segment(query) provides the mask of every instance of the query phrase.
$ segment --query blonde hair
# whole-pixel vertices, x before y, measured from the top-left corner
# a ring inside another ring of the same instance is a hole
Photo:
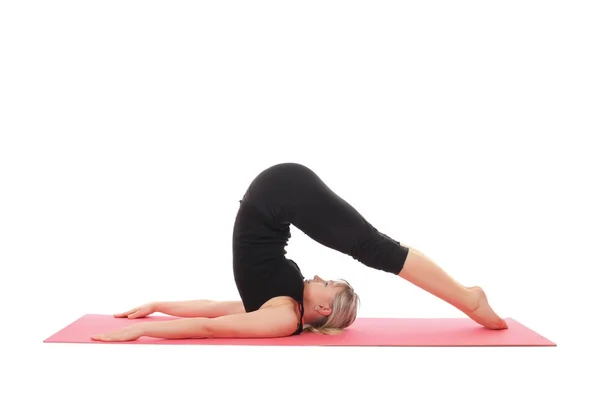
[[[331,335],[340,333],[354,322],[356,318],[360,300],[353,288],[346,280],[340,279],[333,284],[342,288],[334,298],[330,315],[326,316],[312,324],[305,324],[302,330],[310,332]]]

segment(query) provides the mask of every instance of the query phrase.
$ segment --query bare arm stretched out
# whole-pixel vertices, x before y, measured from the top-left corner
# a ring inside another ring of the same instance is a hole
[[[112,332],[92,336],[92,340],[109,342],[122,341],[134,341],[143,336],[168,339],[234,338],[264,338],[289,336],[297,329],[299,318],[293,300],[282,299],[251,313],[240,312],[240,305],[235,302],[221,302],[201,301],[179,302],[170,303],[166,306],[158,306],[153,312],[158,311],[172,315],[185,316],[184,318],[167,321],[140,322]],[[153,308],[150,304],[132,309],[127,312],[114,315],[118,317],[139,318],[152,313]],[[201,314],[213,316],[199,316]]]
[[[245,313],[244,307],[241,301],[224,301],[202,300],[189,300],[187,301],[154,302],[145,304],[122,313],[115,314],[114,316],[120,318],[127,318],[131,319],[142,318],[157,312],[160,313],[178,317],[199,317],[214,318],[228,315]]]

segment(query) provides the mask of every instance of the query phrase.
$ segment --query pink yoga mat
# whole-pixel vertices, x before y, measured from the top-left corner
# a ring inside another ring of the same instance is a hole
[[[483,328],[467,318],[425,318],[421,319],[411,318],[358,318],[353,325],[340,335],[331,336],[309,333],[289,337],[272,339],[199,339],[171,340],[143,337],[135,341],[125,342],[96,342],[89,338],[95,334],[108,332],[128,325],[146,321],[170,320],[175,317],[157,315],[133,320],[118,318],[108,315],[89,314],[82,317],[45,340],[44,343],[83,343],[106,344],[160,344],[173,345],[177,344],[198,345],[247,345],[290,346],[497,346],[555,346],[557,345],[513,319],[506,319],[509,329],[496,331]]]

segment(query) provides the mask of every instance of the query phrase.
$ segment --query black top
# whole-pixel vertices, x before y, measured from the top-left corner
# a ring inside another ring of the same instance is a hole
[[[246,201],[241,200],[234,227],[233,238],[233,262],[234,278],[246,312],[257,311],[266,301],[279,296],[288,296],[299,303],[301,312],[301,319],[297,330],[294,335],[302,332],[304,278],[297,264],[292,260],[285,257],[286,252],[285,248],[291,236],[289,223],[281,222],[267,217]]]
[[[304,278],[296,263],[286,258],[285,248],[290,238],[290,223],[318,243],[347,255],[369,267],[397,275],[403,267],[408,254],[408,248],[379,231],[352,206],[334,192],[311,169],[296,163],[284,163],[270,167],[263,171],[252,181],[242,199],[235,223],[233,235],[233,260],[235,281],[247,312],[258,310],[266,301],[279,296],[289,296],[300,304],[302,313]],[[296,334],[302,331],[301,322]]]

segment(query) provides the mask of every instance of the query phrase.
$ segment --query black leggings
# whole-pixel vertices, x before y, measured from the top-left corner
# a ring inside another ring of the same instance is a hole
[[[275,227],[287,224],[291,224],[322,245],[350,256],[369,267],[394,274],[398,274],[404,265],[409,250],[398,242],[380,232],[365,219],[357,210],[331,190],[312,170],[300,164],[292,163],[286,163],[273,166],[263,171],[253,180],[242,200],[252,205],[273,222]]]

